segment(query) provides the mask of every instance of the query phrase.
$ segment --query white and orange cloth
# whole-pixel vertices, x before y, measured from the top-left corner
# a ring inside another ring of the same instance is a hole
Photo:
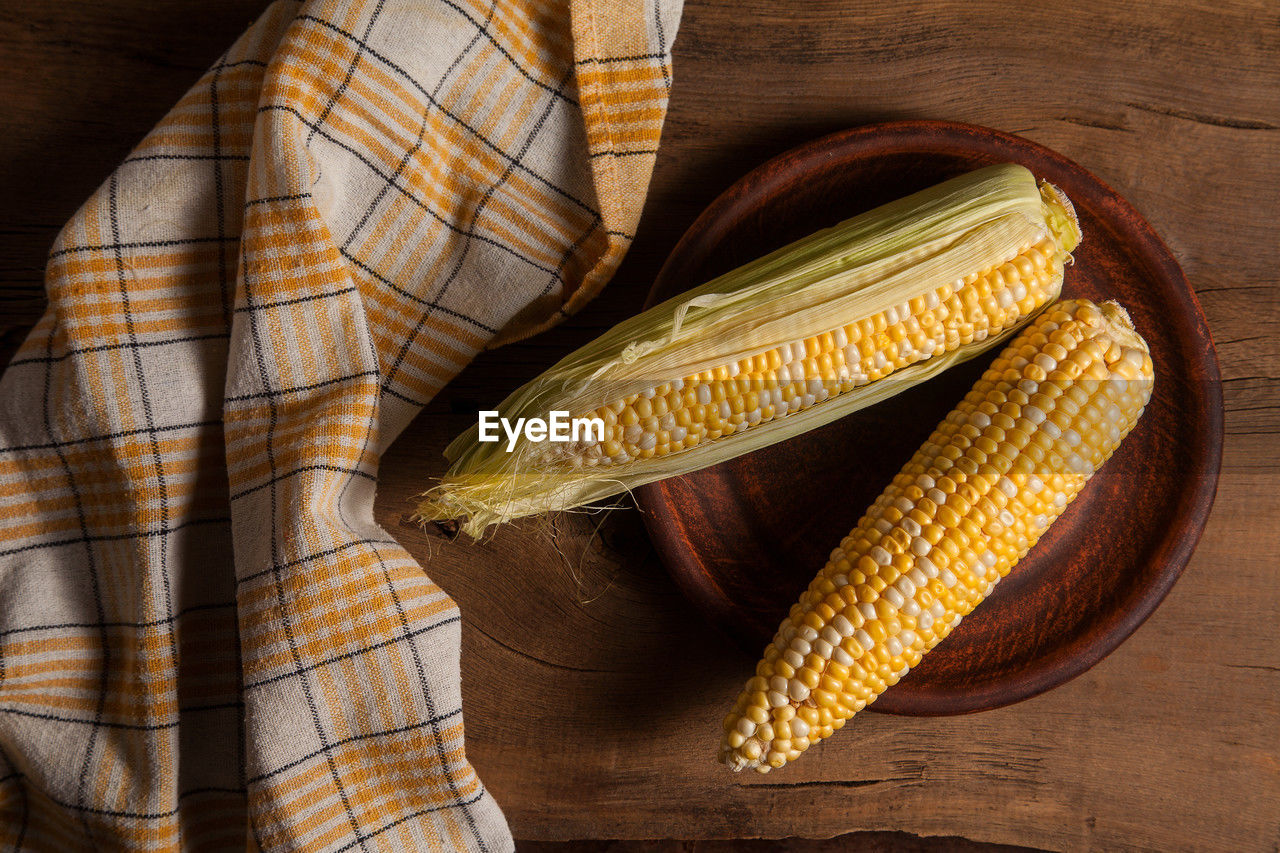
[[[459,683],[459,610],[422,567],[372,520],[379,456],[425,403],[481,350],[543,329],[581,306],[610,279],[635,232],[665,114],[681,0],[353,0],[276,2],[194,86],[63,229],[48,259],[48,310],[0,379],[0,847],[24,850],[510,850],[505,819],[464,756]]]

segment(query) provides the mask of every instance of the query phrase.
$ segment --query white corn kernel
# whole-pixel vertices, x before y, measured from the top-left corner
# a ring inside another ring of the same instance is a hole
[[[930,579],[938,577],[939,571],[936,565],[926,556],[921,555],[916,562],[916,566],[926,577]]]

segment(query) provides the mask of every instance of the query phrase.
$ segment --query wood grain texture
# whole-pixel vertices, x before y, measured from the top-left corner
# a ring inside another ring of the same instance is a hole
[[[1275,617],[1280,605],[1280,280],[1280,247],[1273,233],[1280,184],[1280,22],[1271,2],[1117,2],[1076,7],[1061,4],[751,0],[732,4],[688,0],[676,48],[676,80],[664,140],[637,242],[616,279],[596,302],[564,328],[482,357],[416,420],[386,458],[377,514],[463,607],[463,668],[469,753],[520,837],[528,839],[814,837],[881,830],[1055,849],[1274,850],[1280,845],[1280,636]],[[896,118],[945,118],[1014,131],[1070,156],[1124,194],[1167,241],[1198,293],[1216,341],[1225,381],[1227,439],[1218,499],[1201,544],[1180,582],[1150,620],[1108,660],[1061,688],[1015,706],[966,717],[924,720],[865,714],[788,771],[762,779],[733,776],[712,761],[721,718],[753,661],[685,604],[657,561],[634,509],[506,527],[481,544],[456,541],[408,525],[409,498],[443,467],[439,452],[476,411],[640,306],[661,262],[700,210],[737,177],[775,154],[829,131]],[[6,190],[0,198],[0,329],[17,330],[35,320],[43,255],[61,223],[265,3],[122,0],[108,5],[77,1],[0,10],[0,126]]]
[[[924,838],[901,832],[857,832],[822,840],[791,838],[775,840],[731,840],[597,841],[557,842],[517,841],[517,853],[843,853],[854,850],[864,853],[927,853],[941,849],[951,853],[1034,853],[1034,848],[974,842],[957,836]]]

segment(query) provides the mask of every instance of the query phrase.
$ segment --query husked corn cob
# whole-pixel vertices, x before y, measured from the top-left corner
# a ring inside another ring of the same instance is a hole
[[[489,524],[552,509],[569,509],[657,479],[697,470],[817,427],[904,389],[1001,341],[1060,293],[1066,261],[1081,237],[1070,202],[1049,184],[1038,185],[1028,170],[1009,164],[982,169],[862,215],[786,247],[624,322],[514,393],[499,409],[508,421],[560,411],[573,418],[599,418],[605,433],[569,442],[516,441],[510,448],[479,441],[478,428],[461,435],[446,451],[454,466],[418,507],[421,519],[470,517],[464,528],[474,535]]]
[[[905,674],[970,612],[1031,548],[1132,429],[1151,395],[1154,368],[1146,346],[1120,305],[1079,300],[1059,302],[1039,315],[1001,354],[955,410],[940,425],[839,546],[784,621],[724,723],[719,759],[737,770],[750,767],[765,773],[797,758],[811,744],[830,735]]]

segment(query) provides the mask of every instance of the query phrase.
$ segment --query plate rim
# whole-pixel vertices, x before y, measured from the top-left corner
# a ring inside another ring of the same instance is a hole
[[[761,196],[776,196],[821,160],[829,161],[879,151],[885,154],[937,150],[939,140],[969,152],[1008,158],[1034,156],[1050,168],[1037,168],[1037,176],[1055,183],[1065,174],[1095,184],[1104,203],[1098,210],[1110,220],[1124,219],[1142,252],[1170,281],[1194,332],[1194,351],[1206,371],[1203,410],[1195,420],[1196,453],[1186,458],[1182,478],[1194,481],[1174,506],[1175,516],[1192,521],[1181,535],[1162,537],[1151,558],[1164,566],[1123,609],[1104,615],[1095,631],[1079,633],[1023,669],[962,690],[915,689],[886,703],[893,690],[868,708],[879,712],[915,716],[946,716],[988,710],[1024,701],[1082,675],[1118,648],[1151,616],[1182,574],[1200,540],[1215,501],[1222,463],[1225,420],[1220,368],[1214,340],[1196,294],[1172,251],[1145,218],[1118,192],[1087,169],[1054,150],[1019,135],[979,125],[940,120],[902,120],[860,126],[837,131],[795,146],[753,167],[724,190],[691,223],[666,258],[646,298],[646,308],[699,257],[695,244],[713,247],[743,221],[743,214],[758,206]],[[661,561],[687,601],[733,636],[731,610],[720,605],[729,598],[710,576],[693,570],[699,566],[693,549],[673,547],[681,520],[663,495],[662,480],[635,488],[635,502]]]

